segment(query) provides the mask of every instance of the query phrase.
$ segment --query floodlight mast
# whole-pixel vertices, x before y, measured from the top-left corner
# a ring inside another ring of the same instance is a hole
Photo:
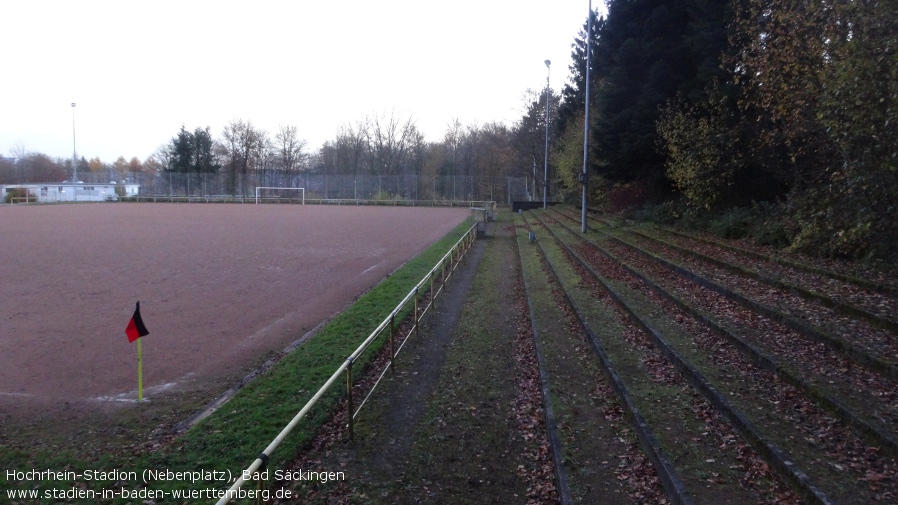
[[[544,211],[546,209],[547,201],[547,177],[548,157],[549,135],[549,118],[550,82],[549,78],[550,76],[550,69],[551,61],[547,59],[544,62],[547,68],[546,102],[546,116],[545,120],[546,124],[545,139],[544,168],[543,206]]]
[[[73,139],[73,177],[72,184],[73,186],[72,197],[74,201],[77,201],[77,161],[76,148],[75,125],[75,111],[76,103],[72,101],[71,105],[72,109]]]
[[[584,139],[583,164],[581,177],[582,185],[581,220],[581,233],[587,233],[587,211],[588,189],[588,171],[587,166],[588,152],[589,112],[590,82],[590,60],[592,21],[592,2],[590,0],[589,5],[588,22],[586,36],[586,61],[585,84],[585,102],[584,125]]]

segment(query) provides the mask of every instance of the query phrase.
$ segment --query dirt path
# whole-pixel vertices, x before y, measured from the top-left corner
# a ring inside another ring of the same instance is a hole
[[[528,494],[534,492],[533,476],[533,454],[545,454],[544,442],[531,436],[525,437],[519,426],[522,410],[519,398],[520,364],[515,360],[516,340],[520,332],[520,306],[516,306],[514,294],[519,277],[512,233],[505,223],[492,223],[489,237],[476,243],[437,301],[436,311],[424,318],[420,339],[413,336],[398,358],[396,375],[382,383],[356,421],[355,440],[335,442],[297,462],[293,470],[345,472],[346,481],[311,484],[292,488],[301,495],[294,503],[526,503]],[[544,487],[552,488],[550,475]]]

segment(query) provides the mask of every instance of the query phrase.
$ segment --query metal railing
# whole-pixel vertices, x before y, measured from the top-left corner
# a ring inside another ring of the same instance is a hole
[[[24,196],[20,197],[10,197],[10,204],[19,204],[23,203],[27,204],[34,203],[38,203],[39,201],[38,197],[34,196]]]
[[[397,320],[409,304],[413,304],[414,325],[408,330],[407,338],[413,332],[418,335],[421,317],[431,308],[435,306],[435,299],[442,292],[446,282],[476,238],[476,224],[463,235],[430,271],[405,297],[377,327],[337,369],[293,418],[240,476],[216,503],[223,505],[240,495],[239,491],[248,480],[247,476],[262,475],[270,456],[313,407],[341,377],[345,375],[348,422],[347,427],[349,438],[353,436],[353,421],[386,373],[394,368],[394,360],[407,339],[403,339],[398,348],[396,346]],[[358,407],[354,410],[352,387],[353,383],[352,366],[369,346],[385,333],[389,327],[389,363]],[[422,296],[422,288],[426,288],[424,294],[431,293],[426,305],[419,307]],[[260,491],[264,489],[264,479],[260,478],[256,481]]]

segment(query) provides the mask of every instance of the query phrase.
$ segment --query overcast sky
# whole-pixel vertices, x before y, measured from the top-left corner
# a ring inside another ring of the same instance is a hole
[[[496,121],[511,124],[522,115],[524,91],[544,87],[547,73],[544,60],[551,59],[551,87],[558,92],[568,80],[572,45],[587,17],[589,0],[454,0],[446,3],[427,0],[276,0],[230,1],[226,0],[62,1],[4,0],[0,4],[0,49],[0,154],[9,155],[17,146],[59,158],[73,155],[73,115],[78,156],[112,162],[119,156],[145,158],[175,135],[183,123],[190,130],[208,125],[217,139],[228,122],[239,118],[272,133],[281,125],[294,125],[313,151],[335,136],[340,126],[376,115],[411,117],[431,142],[439,140],[454,117],[466,124]],[[601,0],[593,0],[593,7],[604,9]]]

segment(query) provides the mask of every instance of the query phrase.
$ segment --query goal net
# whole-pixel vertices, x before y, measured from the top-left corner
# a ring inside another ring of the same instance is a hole
[[[268,202],[269,203],[293,203],[298,202],[304,205],[305,201],[305,188],[295,187],[255,187],[255,204]]]

